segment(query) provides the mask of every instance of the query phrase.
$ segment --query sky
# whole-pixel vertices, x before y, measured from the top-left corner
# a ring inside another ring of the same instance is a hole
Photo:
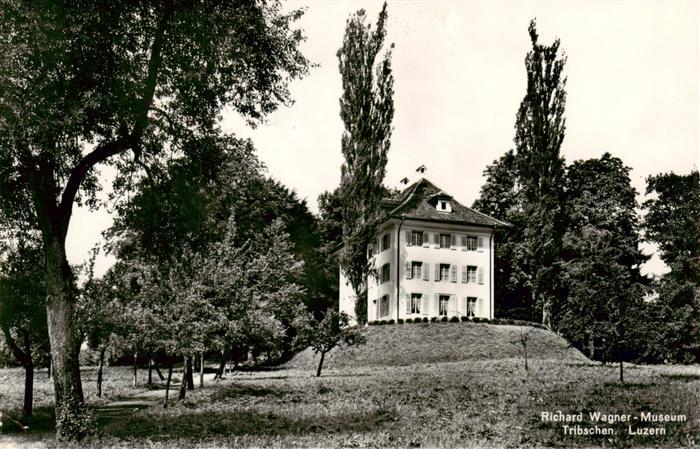
[[[567,126],[562,153],[568,163],[611,153],[631,168],[632,185],[642,194],[647,176],[663,172],[687,173],[700,166],[700,13],[697,1],[552,2],[474,1],[389,1],[387,42],[396,44],[392,56],[395,112],[385,185],[400,188],[401,178],[418,179],[417,166],[427,165],[425,176],[468,207],[478,197],[485,167],[513,147],[515,115],[526,88],[524,58],[530,46],[527,30],[530,20],[535,18],[541,43],[549,44],[557,37],[566,56]],[[343,159],[340,148],[343,125],[338,113],[341,83],[336,52],[341,45],[347,17],[362,7],[367,11],[369,20],[375,24],[381,1],[288,1],[284,8],[306,7],[306,12],[297,24],[308,37],[301,50],[316,65],[304,79],[293,82],[289,88],[296,103],[272,113],[265,123],[253,129],[233,113],[225,111],[222,126],[227,131],[252,139],[270,175],[294,190],[317,213],[317,195],[338,186]],[[68,235],[69,261],[80,263],[111,221],[109,213],[76,210]],[[666,269],[656,256],[644,268],[644,272],[660,274]],[[100,258],[96,271],[105,271],[111,263],[109,258]],[[650,254],[656,249],[646,244],[645,249]]]

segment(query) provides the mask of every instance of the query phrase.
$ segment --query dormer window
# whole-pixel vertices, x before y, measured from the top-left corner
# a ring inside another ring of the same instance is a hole
[[[447,200],[438,200],[436,206],[437,210],[441,212],[451,212],[451,205],[449,201]]]

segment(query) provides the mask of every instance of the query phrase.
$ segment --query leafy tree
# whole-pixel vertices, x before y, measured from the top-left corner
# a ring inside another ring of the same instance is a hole
[[[391,65],[391,48],[383,54],[378,64],[374,64],[384,44],[387,14],[385,2],[379,15],[375,28],[365,24],[366,14],[362,8],[348,19],[342,46],[337,53],[342,81],[343,93],[340,100],[341,117],[345,127],[342,137],[341,146],[345,161],[341,169],[341,179],[340,194],[342,207],[343,237],[344,248],[340,257],[340,264],[356,295],[356,315],[359,322],[366,322],[366,281],[369,270],[367,255],[368,245],[375,237],[388,153],[392,129],[391,125],[394,113],[393,96],[393,77]]]
[[[320,322],[315,319],[311,314],[304,314],[299,316],[295,322],[295,326],[297,329],[297,337],[294,345],[300,348],[312,347],[316,354],[321,354],[316,376],[320,377],[325,356],[329,352],[336,347],[348,347],[361,345],[366,343],[366,339],[357,326],[349,326],[349,317],[343,312],[338,312],[332,309],[328,309]]]
[[[34,371],[36,364],[48,350],[48,335],[44,300],[45,290],[41,277],[43,263],[40,243],[28,236],[28,239],[23,238],[13,243],[6,242],[0,250],[0,327],[6,344],[15,358],[25,370],[23,413],[24,417],[31,417],[33,412],[33,393]]]
[[[215,134],[220,111],[226,105],[254,124],[280,104],[291,102],[287,82],[305,74],[309,65],[298,49],[303,37],[300,31],[291,28],[302,12],[282,13],[279,2],[191,2],[169,0],[162,2],[90,1],[68,2],[3,2],[0,9],[0,51],[4,56],[0,65],[0,127],[0,164],[4,169],[0,190],[0,202],[4,220],[25,219],[42,234],[46,265],[47,308],[53,365],[58,439],[78,439],[86,432],[78,359],[79,337],[74,321],[73,309],[77,293],[71,269],[66,260],[65,240],[74,204],[98,205],[95,194],[100,186],[97,165],[112,165],[118,174],[115,186],[118,192],[128,191],[133,184],[129,181],[136,172],[156,172],[158,164],[172,154],[189,150],[186,144],[194,136]]]
[[[532,46],[525,59],[527,78],[527,92],[521,103],[517,114],[515,139],[517,178],[522,199],[523,214],[525,218],[524,241],[528,270],[529,284],[537,310],[541,310],[543,325],[552,326],[552,319],[558,312],[556,280],[558,276],[557,262],[561,251],[561,239],[565,228],[564,195],[564,162],[559,152],[565,133],[565,121],[564,114],[566,98],[564,68],[566,57],[559,54],[560,40],[548,46],[539,43],[534,19],[528,28]]]
[[[331,191],[323,192],[317,199],[320,217],[318,222],[319,234],[321,244],[320,253],[323,258],[324,275],[326,288],[324,292],[326,298],[339,298],[339,274],[338,270],[339,264],[337,251],[343,244],[343,207],[339,187]],[[333,307],[338,308],[338,302],[329,299],[324,303],[319,301],[319,306],[312,309],[316,316],[320,318],[326,309]]]
[[[480,197],[472,204],[475,209],[513,225],[495,234],[495,244],[494,271],[495,275],[494,292],[496,300],[496,312],[498,316],[533,321],[534,317],[533,312],[532,294],[528,280],[529,271],[524,242],[524,233],[526,226],[519,187],[515,153],[511,149],[487,167],[484,172],[486,180],[480,191]]]
[[[569,225],[563,237],[561,280],[565,293],[565,300],[556,318],[558,331],[572,344],[583,351],[588,350],[590,358],[608,359],[614,357],[621,362],[636,360],[642,355],[644,346],[640,339],[647,327],[646,316],[642,300],[647,282],[640,272],[640,267],[648,258],[639,249],[639,218],[637,213],[636,192],[630,183],[629,170],[620,159],[606,153],[599,159],[576,161],[568,168],[566,190]]]
[[[644,225],[646,239],[658,245],[661,258],[670,267],[670,272],[663,275],[656,285],[659,296],[655,313],[661,324],[661,333],[664,344],[659,350],[661,359],[685,362],[700,361],[700,176],[697,170],[687,175],[678,175],[673,173],[661,174],[647,178],[647,195],[654,195],[643,203],[646,213]]]

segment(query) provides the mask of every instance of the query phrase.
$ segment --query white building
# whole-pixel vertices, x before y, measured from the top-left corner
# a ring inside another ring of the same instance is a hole
[[[423,177],[395,197],[381,202],[387,217],[379,227],[377,242],[370,246],[371,264],[375,273],[369,276],[367,313],[369,321],[443,317],[471,317],[494,318],[493,252],[495,230],[510,225],[464,206]],[[355,319],[355,293],[341,270],[340,275],[340,310]]]

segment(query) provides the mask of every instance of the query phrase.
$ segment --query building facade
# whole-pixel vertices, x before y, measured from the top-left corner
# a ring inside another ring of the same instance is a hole
[[[494,249],[494,231],[510,225],[463,206],[423,177],[394,198],[384,200],[382,204],[386,219],[378,229],[377,240],[369,248],[372,271],[367,281],[368,296],[367,312],[368,322],[422,318],[481,317],[490,319],[494,317],[493,253]],[[340,270],[340,310],[355,319],[355,293]]]

